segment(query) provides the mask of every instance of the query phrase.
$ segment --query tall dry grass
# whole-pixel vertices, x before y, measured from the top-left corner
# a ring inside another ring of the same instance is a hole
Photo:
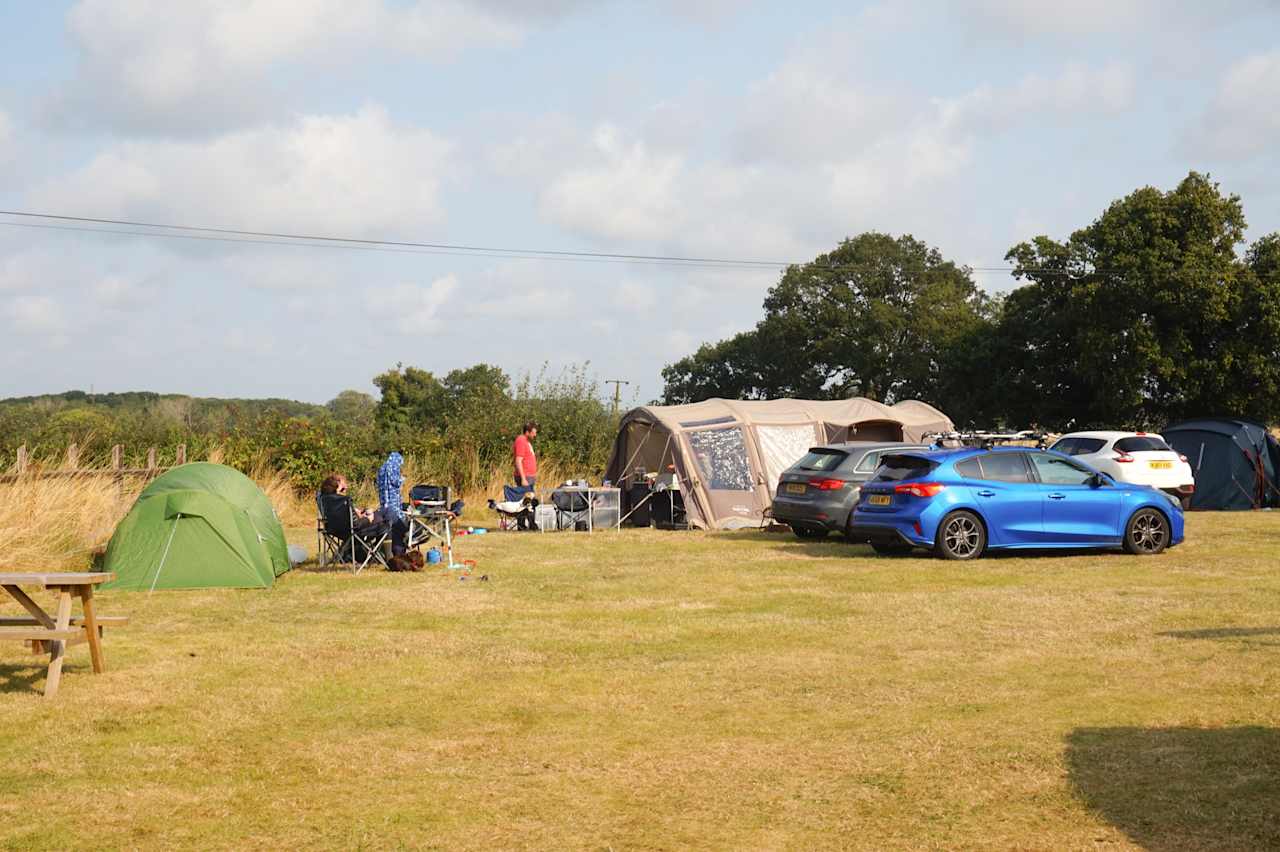
[[[134,503],[147,481],[137,477],[120,479],[87,471],[83,474],[42,477],[37,470],[10,483],[0,483],[0,570],[83,570],[90,565],[95,553],[104,549],[116,527]],[[315,520],[315,503],[312,495],[298,494],[285,475],[260,465],[249,474],[271,501],[284,527],[310,527]],[[491,471],[486,487],[456,495],[467,502],[466,518],[481,524],[492,521],[485,500],[501,496],[503,485],[511,482],[510,472],[505,467]],[[406,487],[418,482],[445,484],[412,457],[407,459],[403,471]],[[373,474],[353,481],[358,504],[376,506],[378,502]],[[546,489],[570,477],[582,477],[549,464],[539,470],[540,487]],[[211,453],[209,461],[220,461],[216,453]]]

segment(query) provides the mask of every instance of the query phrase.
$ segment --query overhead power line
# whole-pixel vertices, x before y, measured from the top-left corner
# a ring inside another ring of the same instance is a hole
[[[24,219],[29,221],[0,221],[2,226],[140,237],[284,246],[487,258],[675,266],[697,268],[755,270],[776,270],[805,265],[810,261],[774,261],[753,259],[598,252],[551,249],[533,249],[350,237],[211,227],[10,210],[0,210],[0,215]],[[971,272],[1012,274],[1014,267],[1008,265],[967,267]],[[1024,268],[1024,272],[1062,272],[1058,270]],[[834,272],[851,267],[829,266]]]

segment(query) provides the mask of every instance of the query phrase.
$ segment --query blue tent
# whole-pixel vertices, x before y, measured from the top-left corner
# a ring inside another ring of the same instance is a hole
[[[1191,502],[1191,509],[1240,510],[1280,506],[1280,443],[1260,424],[1244,420],[1224,418],[1202,418],[1167,427],[1162,433],[1168,444],[1188,459],[1194,473],[1196,489]]]

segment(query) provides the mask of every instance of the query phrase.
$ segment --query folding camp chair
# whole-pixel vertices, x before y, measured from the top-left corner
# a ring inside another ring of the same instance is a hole
[[[587,494],[581,490],[566,490],[570,488],[584,488],[586,484],[570,486],[566,483],[561,489],[554,490],[551,495],[552,501],[557,513],[557,529],[575,529],[582,523],[585,530],[590,523],[590,508]]]
[[[326,527],[324,512],[321,502],[322,494],[317,492],[316,496],[317,514],[316,526],[317,538],[317,558],[321,567],[326,567],[329,563],[338,561],[338,555],[342,545],[342,539],[330,533]]]
[[[351,563],[357,574],[374,561],[386,568],[387,564],[383,551],[384,545],[390,535],[390,525],[384,522],[359,525],[350,498],[343,495],[333,494],[320,494],[317,501],[325,535],[336,541],[336,547],[332,561]]]

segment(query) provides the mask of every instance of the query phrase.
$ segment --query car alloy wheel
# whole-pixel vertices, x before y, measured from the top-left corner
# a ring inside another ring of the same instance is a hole
[[[1154,555],[1164,550],[1168,543],[1169,535],[1168,524],[1163,515],[1154,510],[1146,509],[1136,513],[1130,522],[1126,531],[1125,548],[1128,552],[1138,555]]]
[[[970,512],[960,511],[947,516],[941,525],[935,547],[938,554],[944,558],[956,560],[974,559],[981,555],[985,547],[986,533],[979,519]]]

